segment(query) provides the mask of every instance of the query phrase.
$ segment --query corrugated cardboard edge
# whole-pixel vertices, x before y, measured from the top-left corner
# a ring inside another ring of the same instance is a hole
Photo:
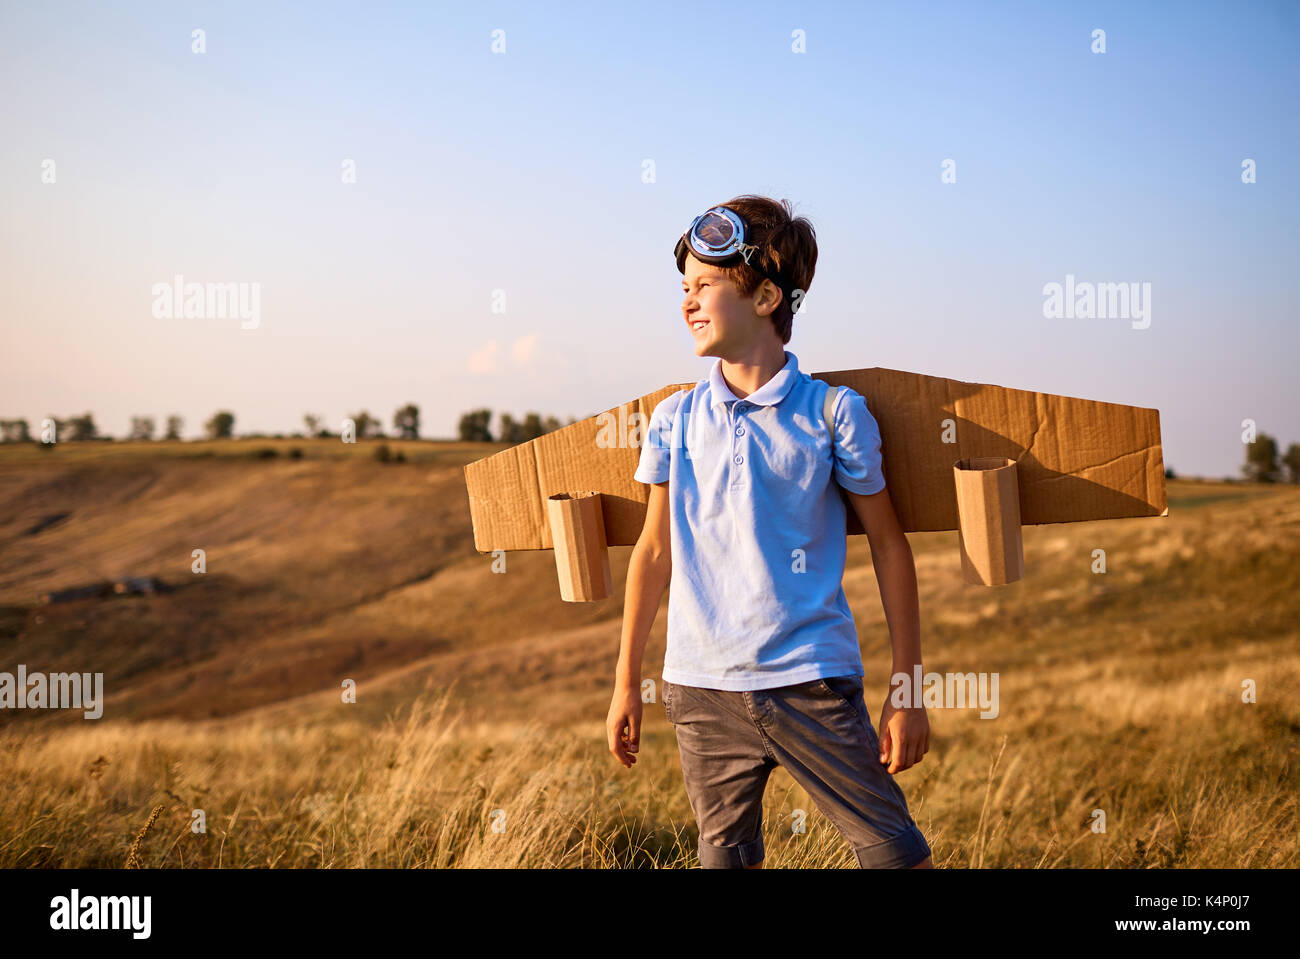
[[[1165,514],[1167,508],[1158,410],[1053,394],[1048,394],[880,368],[809,374],[834,385],[846,385],[863,395],[881,430],[883,469],[894,506],[905,532],[957,530],[958,520],[955,491],[950,480],[953,463],[967,457],[1005,456],[1017,461],[1023,526]],[[863,532],[855,514],[849,511],[849,534]]]
[[[965,457],[1006,456],[1017,461],[1023,525],[1168,515],[1158,410],[876,368],[809,374],[833,385],[846,385],[863,395],[882,432],[882,471],[904,531],[957,530],[957,512],[952,463]],[[632,478],[639,460],[639,445],[656,404],[679,390],[693,388],[697,382],[673,384],[464,467],[477,551],[552,549],[545,509],[546,498],[555,493],[589,489],[601,491],[608,546],[633,545],[641,532],[649,489]],[[864,532],[854,511],[848,510],[847,533]]]
[[[544,506],[549,495],[592,488],[601,492],[607,545],[634,545],[643,525],[649,488],[633,479],[641,455],[639,446],[657,403],[681,389],[693,389],[697,382],[669,386],[465,466],[464,469],[477,551],[553,549]],[[608,445],[602,447],[592,440],[603,430]],[[632,416],[639,413],[639,424]]]

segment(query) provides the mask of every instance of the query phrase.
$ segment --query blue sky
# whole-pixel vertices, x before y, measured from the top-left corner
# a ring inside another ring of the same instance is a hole
[[[664,385],[707,375],[683,323],[672,245],[696,212],[743,192],[788,197],[818,230],[818,269],[789,346],[806,372],[880,366],[1160,409],[1166,462],[1181,474],[1236,475],[1246,417],[1285,444],[1300,441],[1295,362],[1300,355],[1300,203],[1297,196],[1300,3],[928,4],[72,4],[0,4],[0,417],[94,414],[101,431],[124,434],[132,414],[184,416],[191,436],[217,408],[235,411],[238,431],[295,431],[308,411],[332,423],[364,407],[386,421],[407,400],[420,404],[425,435],[452,436],[461,412],[475,408],[583,417]],[[236,318],[156,318],[151,287],[180,273],[187,281],[258,283],[260,326],[246,331]],[[1043,284],[1077,281],[1151,283],[1150,327],[1119,319],[1045,319]],[[1241,183],[1242,159],[1256,161],[1257,183]],[[191,30],[205,30],[206,53],[191,52]],[[1106,53],[1090,52],[1096,28],[1106,30]],[[792,31],[804,30],[807,53],[792,53]],[[941,182],[943,160],[955,161],[956,183]],[[356,161],[356,183],[341,182],[345,159]],[[43,161],[54,160],[56,182],[42,183]],[[506,53],[491,52],[499,28]]]

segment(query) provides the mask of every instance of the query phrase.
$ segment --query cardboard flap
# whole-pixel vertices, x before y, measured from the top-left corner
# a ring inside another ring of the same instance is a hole
[[[1016,461],[1022,524],[1033,525],[1113,518],[1168,515],[1158,410],[961,381],[881,368],[809,374],[833,385],[847,385],[862,395],[881,429],[883,469],[889,493],[904,531],[957,530],[958,516],[952,466],[967,457],[1007,457]],[[695,381],[668,386],[464,467],[477,551],[552,548],[545,503],[551,494],[593,489],[601,493],[607,545],[634,545],[644,522],[649,487],[632,479],[639,461],[641,442],[656,404],[678,390],[696,386]],[[847,534],[863,533],[855,512],[848,510]]]

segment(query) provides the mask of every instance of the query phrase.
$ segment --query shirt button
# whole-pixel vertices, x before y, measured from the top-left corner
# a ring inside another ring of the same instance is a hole
[[[735,461],[738,465],[743,463],[743,456],[738,455],[735,457]]]
[[[736,436],[742,436],[746,433],[743,427],[738,427],[736,431]]]

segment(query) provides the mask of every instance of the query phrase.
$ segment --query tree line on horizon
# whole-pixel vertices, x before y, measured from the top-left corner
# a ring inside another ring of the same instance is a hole
[[[458,439],[463,442],[507,443],[516,444],[529,441],[578,421],[571,416],[566,423],[554,416],[546,416],[530,411],[519,420],[506,411],[499,414],[499,427],[495,433],[491,430],[492,410],[481,408],[462,414],[458,424]],[[1240,467],[1245,481],[1270,483],[1300,483],[1300,444],[1290,443],[1285,454],[1279,454],[1279,445],[1275,437],[1260,431],[1255,442],[1245,446],[1245,463]],[[90,411],[81,415],[64,418],[48,417],[55,423],[55,437],[57,442],[112,441],[116,437],[99,433]],[[392,438],[419,440],[419,407],[412,402],[394,411]],[[0,419],[0,443],[42,442],[31,433],[27,419]],[[223,409],[204,422],[206,439],[234,439],[235,414]],[[385,438],[381,421],[365,410],[348,416],[355,423],[355,439]],[[156,422],[153,416],[133,416],[131,428],[124,439],[128,441],[153,441],[156,433]],[[290,438],[334,438],[339,435],[326,428],[324,416],[304,414],[305,433],[291,433]],[[181,441],[182,417],[170,414],[165,421],[164,441]],[[1177,478],[1174,469],[1166,468],[1166,478]],[[244,434],[244,438],[266,438],[266,434]],[[272,438],[285,438],[283,434],[272,434]]]
[[[525,442],[577,421],[571,416],[567,424],[552,416],[543,417],[535,412],[528,412],[521,420],[504,411],[499,416],[499,425],[495,435],[490,429],[492,411],[480,408],[461,416],[458,427],[458,438],[465,442]],[[55,424],[55,442],[114,441],[116,437],[99,432],[92,413],[88,411],[78,416],[48,418]],[[415,403],[407,403],[393,413],[391,438],[419,440],[420,410]],[[38,436],[34,436],[26,418],[0,419],[0,443],[36,443],[49,446]],[[235,414],[227,409],[215,413],[204,424],[204,435],[207,440],[235,439]],[[381,420],[364,409],[351,415],[356,440],[386,437]],[[153,416],[132,416],[130,429],[123,440],[144,442],[155,441],[157,422]],[[303,416],[305,431],[291,434],[289,438],[336,438],[342,433],[330,431],[323,416],[310,413]],[[181,433],[185,421],[178,415],[169,415],[165,421],[164,441],[184,441]],[[243,434],[243,438],[267,438],[267,433]],[[284,434],[271,434],[272,438],[285,438]]]
[[[530,411],[520,420],[515,419],[510,413],[502,412],[499,417],[499,428],[494,436],[490,428],[492,411],[484,408],[462,414],[458,424],[458,437],[463,442],[502,442],[514,444],[526,442],[576,422],[576,418],[570,416],[566,424],[554,416],[541,417],[538,413]]]

